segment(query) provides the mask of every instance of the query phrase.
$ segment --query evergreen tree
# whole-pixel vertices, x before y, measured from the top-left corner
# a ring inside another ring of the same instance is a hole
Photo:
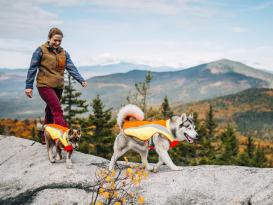
[[[176,164],[179,166],[191,165],[195,165],[196,163],[195,156],[196,158],[197,151],[193,144],[185,143],[179,143],[176,147],[170,150],[169,153],[175,164]],[[182,153],[184,154],[181,154]]]
[[[77,122],[79,119],[75,117],[79,114],[82,114],[88,111],[87,107],[88,107],[86,100],[79,99],[82,94],[82,93],[77,91],[73,86],[74,83],[75,85],[75,79],[74,81],[68,73],[68,76],[67,85],[65,85],[64,90],[64,94],[62,98],[61,103],[65,106],[64,111],[65,112],[64,116],[68,123],[69,128],[70,127],[73,125],[78,124],[78,122]]]
[[[95,154],[95,155],[107,158],[110,158],[113,151],[113,146],[114,136],[112,132],[112,130],[115,124],[115,120],[112,120],[112,108],[108,109],[106,109],[104,105],[99,96],[98,94],[97,97],[92,101],[91,105],[92,109],[92,113],[88,117],[87,121],[84,122],[82,126],[86,128],[87,126],[88,128],[92,127],[92,135],[88,134],[88,129],[85,130],[85,135],[88,136],[87,142],[85,139],[85,143],[83,143],[82,147],[82,151],[86,151],[87,147],[87,143],[89,143],[93,144],[94,148],[93,150],[89,150],[89,153]]]
[[[199,133],[200,129],[200,120],[198,118],[198,113],[197,112],[193,112],[193,122],[194,122],[197,133]]]
[[[237,164],[241,166],[253,166],[251,163],[251,162],[247,154],[247,152],[243,152],[239,155],[238,162]]]
[[[195,126],[196,131],[198,134],[197,144],[195,148],[196,150],[196,154],[193,159],[192,158],[191,164],[209,164],[209,160],[207,159],[211,158],[211,152],[212,150],[209,139],[207,137],[207,130],[203,122],[202,124],[198,118],[198,114],[195,112],[193,112],[193,119]]]
[[[256,150],[255,155],[253,159],[253,165],[256,167],[266,167],[267,165],[267,158],[266,158],[264,150],[262,148],[258,147]]]
[[[213,108],[211,104],[209,107],[209,112],[208,110],[207,116],[205,122],[206,127],[208,132],[208,137],[212,139],[214,139],[215,138],[214,133],[217,126],[214,120]]]
[[[238,164],[238,165],[245,166],[253,166],[253,158],[255,154],[256,147],[254,143],[253,144],[253,140],[252,137],[249,136],[247,141],[246,150],[239,155]]]
[[[0,135],[5,135],[5,126],[0,124]]]
[[[197,153],[197,156],[201,158],[200,159],[199,164],[212,164],[212,160],[213,161],[215,156],[214,153],[213,148],[211,144],[210,140],[207,133],[207,130],[204,124],[201,124],[199,128],[198,135],[200,136],[199,143],[200,146]]]
[[[237,141],[234,130],[229,124],[225,132],[223,133],[222,134],[221,138],[223,150],[222,150],[223,152],[220,158],[220,162],[222,162],[225,164],[236,164],[237,162],[237,157],[239,150],[238,142]]]
[[[163,101],[161,105],[162,117],[163,115],[164,119],[171,118],[169,117],[174,114],[173,113],[171,110],[167,96],[165,96]]]
[[[217,125],[214,120],[214,118],[213,109],[211,105],[209,106],[209,110],[206,116],[205,122],[200,126],[198,132],[200,137],[200,141],[201,149],[199,154],[201,155],[201,159],[200,163],[203,164],[214,164],[215,162],[216,157],[216,153],[212,144],[215,140],[215,135],[214,135]]]
[[[253,140],[251,136],[249,136],[248,139],[246,153],[247,151],[247,157],[248,155],[249,159],[252,159],[253,158],[255,153],[254,154],[255,150],[255,143],[254,145]]]

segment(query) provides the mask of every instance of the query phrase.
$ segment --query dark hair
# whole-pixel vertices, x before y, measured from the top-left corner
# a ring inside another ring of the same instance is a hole
[[[50,39],[55,35],[61,35],[63,38],[63,34],[62,31],[58,28],[54,27],[50,29],[48,34],[48,38]]]

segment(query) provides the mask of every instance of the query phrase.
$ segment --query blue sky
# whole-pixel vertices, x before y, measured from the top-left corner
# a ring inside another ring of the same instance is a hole
[[[157,66],[187,67],[224,58],[239,61],[258,68],[273,70],[273,29],[272,25],[273,13],[273,0],[254,1],[232,0],[227,1],[193,0],[101,0],[27,0],[23,1],[17,0],[11,2],[0,0],[2,11],[0,15],[0,67],[19,68],[27,68],[33,51],[47,39],[48,30],[53,26],[60,27],[64,31],[63,47],[68,50],[76,66],[117,63],[122,61]]]

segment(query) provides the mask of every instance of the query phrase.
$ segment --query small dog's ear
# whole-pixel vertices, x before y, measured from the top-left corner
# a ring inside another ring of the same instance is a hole
[[[81,130],[79,128],[77,131],[77,135],[81,135]]]
[[[71,135],[73,135],[73,129],[69,129],[68,133],[69,137]]]

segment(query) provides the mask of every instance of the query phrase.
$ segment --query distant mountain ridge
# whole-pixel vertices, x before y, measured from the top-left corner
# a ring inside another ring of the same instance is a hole
[[[158,105],[162,102],[163,98],[167,95],[171,104],[178,104],[198,101],[235,93],[251,88],[273,88],[273,74],[268,73],[248,66],[241,63],[225,59],[213,62],[175,71],[173,67],[172,71],[156,72],[152,72],[153,78],[151,82],[151,88],[148,100],[149,105]],[[89,86],[84,89],[78,84],[75,87],[83,93],[83,98],[90,102],[98,93],[107,106],[116,109],[122,105],[127,103],[126,98],[130,92],[135,92],[134,83],[143,81],[150,67],[143,65],[140,66],[132,64],[122,63],[119,70],[134,69],[124,73],[120,72],[102,76],[93,77],[88,79]],[[0,112],[0,117],[4,117],[19,118],[43,115],[43,103],[34,88],[34,96],[31,100],[26,98],[24,94],[24,90],[26,77],[26,71],[15,73],[9,73],[0,69],[0,105],[3,109]],[[101,70],[111,68],[118,70],[119,65],[106,65],[109,67],[101,66]],[[8,75],[8,79],[4,78]]]
[[[258,87],[273,87],[273,75],[250,67],[240,63],[224,59],[222,60],[200,65],[190,68],[177,71],[165,72],[152,72],[153,78],[151,82],[151,95],[148,100],[152,104],[158,104],[161,102],[165,95],[167,95],[171,103],[185,103],[193,101],[197,101],[234,93],[250,88]],[[100,94],[105,101],[111,102],[111,106],[116,107],[123,103],[126,103],[125,99],[129,92],[134,90],[134,83],[143,81],[148,71],[134,70],[126,73],[113,74],[105,76],[95,77],[88,80],[90,85],[88,89],[83,91],[86,96],[90,95],[94,97],[96,94]]]

